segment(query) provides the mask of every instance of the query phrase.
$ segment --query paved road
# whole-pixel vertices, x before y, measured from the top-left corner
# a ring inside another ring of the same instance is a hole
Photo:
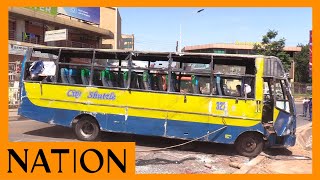
[[[304,117],[302,116],[303,112],[303,106],[302,102],[298,102],[300,103],[295,103],[296,107],[297,115],[297,127],[299,127],[307,124],[310,123],[310,119],[309,117],[308,119],[309,115],[308,113],[308,117]]]
[[[230,162],[249,162],[248,158],[240,156],[237,156],[233,146],[210,143],[199,142],[195,142],[188,145],[168,151],[148,152],[136,152],[136,173],[177,173],[181,174],[200,173],[223,173],[228,174],[234,172],[236,169],[229,166]],[[14,142],[53,142],[78,141],[73,133],[72,129],[59,126],[51,125],[27,119],[18,119],[12,116],[14,112],[8,112],[11,117],[9,121],[9,141]],[[101,135],[100,141],[113,142],[129,141],[136,142],[136,146],[137,150],[147,150],[179,144],[186,141],[156,137],[152,137],[115,133],[109,133],[103,132]],[[298,115],[297,123],[298,127],[309,123],[308,119]],[[302,104],[297,102],[296,106],[298,114],[302,114]]]
[[[136,173],[141,174],[156,174],[160,173],[171,174],[206,174],[217,173],[230,174],[237,170],[229,166],[230,162],[246,163],[250,159],[246,157],[238,156],[233,146],[219,144],[199,142],[193,142],[191,144],[167,151],[136,152]],[[9,121],[9,141],[14,142],[73,142],[78,141],[73,133],[71,128],[67,128],[48,124],[26,119],[26,120]],[[157,137],[153,137],[116,133],[112,133],[102,132],[99,141],[106,142],[123,142],[127,141],[132,142],[136,142],[136,150],[138,151],[166,147],[182,143],[186,141]]]

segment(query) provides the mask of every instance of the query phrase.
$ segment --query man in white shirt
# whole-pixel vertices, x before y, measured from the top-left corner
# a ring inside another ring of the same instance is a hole
[[[303,100],[303,117],[306,117],[307,115],[308,105],[309,101],[306,96]]]

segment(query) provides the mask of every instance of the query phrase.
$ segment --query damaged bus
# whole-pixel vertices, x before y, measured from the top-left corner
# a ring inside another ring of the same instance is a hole
[[[117,132],[180,139],[205,141],[217,143],[234,144],[238,152],[242,155],[251,157],[259,154],[264,146],[271,147],[283,147],[295,145],[296,117],[294,102],[290,89],[290,85],[280,60],[275,57],[258,56],[254,55],[160,52],[147,52],[95,49],[43,47],[28,49],[23,61],[20,83],[20,94],[21,104],[19,108],[19,114],[27,118],[47,123],[73,128],[78,140],[91,141],[96,139],[101,131]]]

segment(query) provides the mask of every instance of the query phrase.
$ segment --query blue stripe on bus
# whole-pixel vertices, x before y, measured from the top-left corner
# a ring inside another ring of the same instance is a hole
[[[191,122],[183,121],[167,120],[151,118],[136,117],[132,116],[126,117],[123,115],[108,114],[92,113],[96,118],[102,130],[114,132],[119,132],[132,133],[141,135],[160,136],[172,137],[182,139],[194,139],[203,136],[224,126],[224,125]],[[28,118],[39,121],[49,123],[70,127],[73,119],[77,116],[85,112],[70,110],[48,108],[36,106],[26,97],[24,97],[21,106],[24,111],[19,111],[19,114]],[[199,140],[206,141],[210,141],[220,143],[232,144],[241,133],[248,131],[255,131],[263,134],[264,130],[263,126],[260,124],[250,127],[228,126],[224,129]],[[40,113],[34,113],[36,112],[42,112]]]

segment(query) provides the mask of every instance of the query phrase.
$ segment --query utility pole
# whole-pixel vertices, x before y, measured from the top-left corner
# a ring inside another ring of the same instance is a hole
[[[182,50],[182,21],[180,24],[180,38],[179,51],[180,53]],[[201,9],[196,12],[197,14],[202,12],[203,11],[205,10],[203,9]]]
[[[179,42],[177,41],[176,41],[176,52],[178,52],[179,48],[178,50],[179,46]]]

